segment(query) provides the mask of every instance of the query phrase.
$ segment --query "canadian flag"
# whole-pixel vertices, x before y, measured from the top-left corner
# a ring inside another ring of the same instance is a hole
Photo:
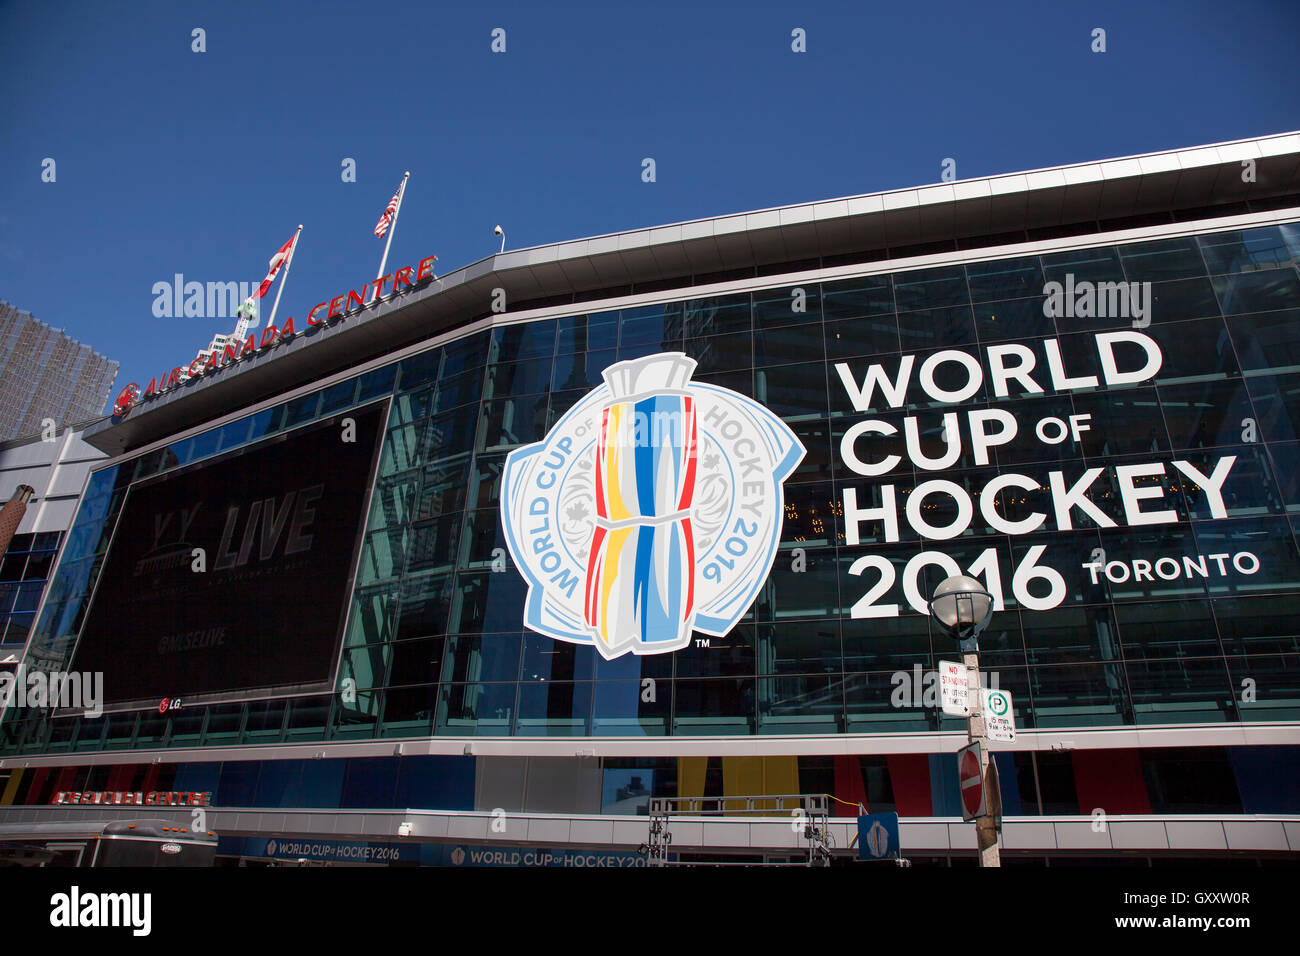
[[[297,236],[296,232],[293,238],[287,241],[269,261],[269,270],[267,275],[260,285],[256,293],[257,298],[264,297],[270,286],[281,268],[291,255]]]

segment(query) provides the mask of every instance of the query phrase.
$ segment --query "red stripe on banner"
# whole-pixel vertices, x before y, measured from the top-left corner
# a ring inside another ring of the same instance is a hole
[[[682,494],[678,504],[677,510],[684,510],[692,506],[696,476],[697,454],[696,446],[697,426],[695,412],[692,399],[688,396],[685,400],[685,409],[688,425],[688,433],[686,473],[682,488]]]
[[[862,773],[860,759],[855,755],[836,755],[834,759],[834,795],[845,804],[836,803],[832,810],[832,816],[857,816],[859,811],[853,807],[844,804],[861,805],[867,812],[871,812],[867,800],[867,792]]]
[[[48,767],[41,767],[30,771],[32,776],[28,783],[25,798],[26,803],[50,802],[57,791],[46,794],[42,793],[42,789],[50,775]]]
[[[597,625],[597,610],[599,590],[598,584],[600,577],[603,555],[602,548],[607,529],[597,526],[592,541],[588,560],[585,601],[585,617],[588,624],[593,627]]]
[[[116,765],[111,769],[105,789],[110,792],[124,792],[132,790],[131,786],[136,770],[136,765]]]
[[[71,791],[80,789],[76,784],[78,772],[78,767],[61,767],[55,780],[53,789],[55,793],[62,791]]]
[[[596,504],[598,517],[608,519],[608,509],[604,489],[604,475],[606,464],[606,447],[609,409],[605,409],[602,414],[601,430],[596,450],[595,474],[596,484]]]
[[[1137,751],[1130,749],[1117,750],[1076,750],[1071,755],[1080,815],[1088,816],[1095,809],[1102,809],[1108,814],[1138,813],[1146,814],[1151,812],[1149,797]]]
[[[933,815],[929,759],[927,754],[902,754],[888,756],[887,761],[896,810],[900,816],[929,817]]]
[[[687,555],[685,565],[687,578],[689,582],[684,617],[689,618],[693,611],[694,604],[695,578],[695,556],[692,525],[689,517],[682,520],[682,530],[685,542]]]

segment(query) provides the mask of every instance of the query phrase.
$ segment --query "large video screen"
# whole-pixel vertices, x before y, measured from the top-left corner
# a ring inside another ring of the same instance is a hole
[[[103,671],[104,703],[113,709],[158,704],[160,700],[250,699],[289,690],[331,689],[356,551],[384,421],[383,402],[349,411],[221,458],[135,484],[130,489],[71,665],[79,671]]]

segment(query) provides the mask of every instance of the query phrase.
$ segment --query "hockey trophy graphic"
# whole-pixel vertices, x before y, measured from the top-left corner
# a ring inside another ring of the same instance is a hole
[[[604,371],[604,382],[561,418],[542,442],[517,449],[508,456],[503,483],[502,518],[511,555],[529,583],[525,626],[556,639],[595,646],[604,657],[671,652],[688,645],[693,630],[716,636],[726,635],[753,602],[775,557],[783,511],[783,482],[802,459],[805,450],[787,426],[766,408],[730,389],[690,381],[697,363],[682,353],[664,353],[615,364]]]

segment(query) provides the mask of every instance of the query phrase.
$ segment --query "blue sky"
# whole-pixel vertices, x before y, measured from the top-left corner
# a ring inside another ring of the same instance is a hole
[[[371,230],[406,169],[412,176],[389,262],[400,267],[436,253],[440,275],[495,252],[492,226],[501,223],[512,248],[744,210],[937,182],[947,156],[965,178],[1300,129],[1300,87],[1294,82],[1300,6],[1291,0],[1152,2],[694,3],[221,2],[7,2],[0,7],[0,296],[123,363],[113,392],[182,364],[232,319],[155,317],[153,285],[178,273],[201,282],[262,279],[268,259],[302,222],[305,228],[277,319],[303,318],[313,304],[372,278],[384,246]],[[1094,27],[1106,29],[1106,53],[1089,50]],[[206,53],[192,53],[191,30],[206,30]],[[790,50],[794,28],[806,30],[807,53]],[[656,159],[656,183],[640,179],[645,156]],[[341,180],[343,158],[356,160],[356,183]],[[496,27],[506,30],[506,53],[489,49]],[[41,182],[42,161],[55,159],[56,182]]]

